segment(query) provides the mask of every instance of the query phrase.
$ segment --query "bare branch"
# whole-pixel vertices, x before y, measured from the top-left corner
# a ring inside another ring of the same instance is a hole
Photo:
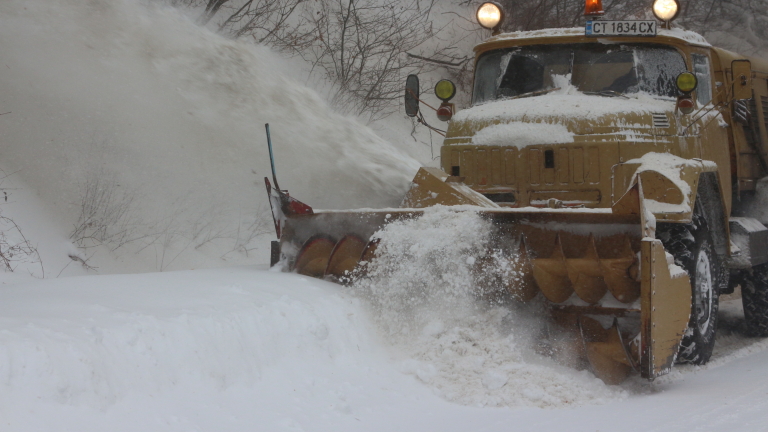
[[[454,62],[444,61],[426,57],[421,56],[409,53],[406,53],[409,57],[441,65],[452,67],[460,67],[464,65],[469,59],[469,57],[465,57],[465,58],[458,62]]]

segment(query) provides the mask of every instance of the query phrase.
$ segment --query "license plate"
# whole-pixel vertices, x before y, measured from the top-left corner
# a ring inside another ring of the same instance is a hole
[[[657,22],[652,20],[616,20],[612,21],[606,20],[600,20],[598,21],[587,21],[585,28],[585,35],[593,37],[608,36],[656,36],[657,32]]]

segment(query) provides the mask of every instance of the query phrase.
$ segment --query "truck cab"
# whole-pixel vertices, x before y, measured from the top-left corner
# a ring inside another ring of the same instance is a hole
[[[670,154],[685,159],[703,159],[726,169],[718,171],[719,181],[730,204],[731,181],[728,127],[718,109],[705,110],[714,105],[718,92],[713,65],[720,60],[704,39],[692,32],[661,30],[656,37],[586,37],[583,29],[558,29],[504,34],[494,37],[476,47],[476,67],[471,107],[454,116],[449,126],[441,153],[443,169],[450,174],[465,177],[465,182],[498,204],[511,207],[545,206],[554,200],[564,207],[609,208],[622,196],[635,172],[633,162],[649,153]],[[677,76],[691,70],[699,83],[691,97],[698,115],[684,114],[678,107]]]

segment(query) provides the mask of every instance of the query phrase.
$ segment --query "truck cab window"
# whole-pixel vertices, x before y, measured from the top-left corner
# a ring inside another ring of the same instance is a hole
[[[712,98],[710,70],[709,61],[707,56],[698,54],[692,54],[693,64],[693,71],[698,81],[698,83],[696,91],[698,104],[703,106],[710,102]]]
[[[504,98],[534,96],[571,85],[583,93],[612,97],[626,94],[643,93],[655,96],[672,98],[676,96],[675,77],[686,69],[683,58],[677,50],[663,45],[645,44],[608,45],[592,43],[561,45],[536,45],[489,51],[481,56],[477,61],[473,99],[473,104],[483,103]]]

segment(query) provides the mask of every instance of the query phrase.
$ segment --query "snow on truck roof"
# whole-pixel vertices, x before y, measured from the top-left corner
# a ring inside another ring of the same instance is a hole
[[[509,40],[516,40],[542,38],[585,36],[585,30],[582,26],[575,28],[555,28],[527,31],[522,31],[503,33],[490,38],[478,45],[476,48],[491,43]],[[701,46],[711,46],[704,37],[697,33],[679,28],[671,29],[659,29],[657,36],[672,38],[691,44]],[[653,37],[644,37],[650,41],[654,39]],[[596,39],[607,39],[605,38],[593,38]]]

